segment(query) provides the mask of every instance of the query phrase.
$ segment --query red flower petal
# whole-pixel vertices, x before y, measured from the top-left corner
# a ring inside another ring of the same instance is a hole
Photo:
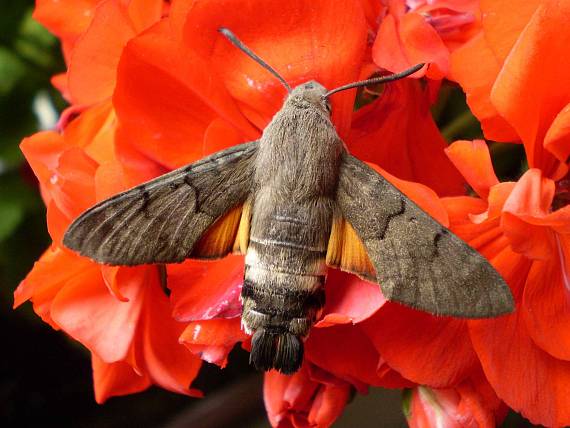
[[[137,374],[129,364],[122,361],[111,363],[107,363],[100,359],[96,354],[92,354],[92,365],[95,396],[97,403],[102,404],[110,397],[126,395],[142,391],[148,388],[152,384],[148,376]]]
[[[293,376],[284,375],[274,370],[267,372],[264,377],[264,399],[266,408],[270,418],[278,418],[280,414],[287,412],[290,407],[301,409],[311,398],[318,387],[318,383],[310,381],[308,365],[306,362]]]
[[[522,311],[517,310],[514,314],[491,320],[469,322],[471,337],[475,348],[487,377],[500,398],[516,411],[520,412],[534,423],[549,426],[566,426],[570,424],[570,396],[567,392],[570,381],[570,362],[556,359],[536,346],[529,336]]]
[[[460,196],[458,197],[454,197],[442,198],[441,201],[445,208],[449,217],[449,221],[453,226],[453,231],[464,240],[468,242],[479,235],[478,229],[474,227],[474,223],[470,220],[469,216],[474,213],[479,213],[487,208],[487,202],[479,198],[464,196]]]
[[[570,360],[570,332],[567,327],[570,321],[569,301],[570,297],[570,284],[565,272],[563,274],[561,264],[565,261],[569,245],[566,243],[566,254],[560,253],[559,257],[555,256],[551,259],[546,261],[535,261],[528,275],[523,297],[523,307],[525,315],[526,326],[529,334],[537,345],[554,357],[563,360]]]
[[[570,155],[570,104],[567,104],[557,115],[550,126],[545,136],[544,143],[544,148],[555,156],[560,162],[565,163]]]
[[[203,149],[204,156],[206,156],[222,150],[229,146],[236,145],[242,142],[243,140],[241,136],[234,127],[231,127],[228,123],[221,119],[216,119],[210,123],[204,134]]]
[[[473,368],[477,360],[467,333],[466,321],[445,317],[438,317],[393,303],[386,303],[375,316],[362,323],[362,328],[373,342],[376,348],[389,365],[399,372],[406,378],[416,383],[439,387],[448,387],[464,379]]]
[[[550,208],[554,196],[555,186],[553,181],[542,176],[542,172],[537,169],[531,169],[524,174],[513,189],[504,206],[504,212],[502,224],[505,236],[509,238],[512,247],[515,251],[525,254],[528,258],[547,259],[551,257],[555,246],[551,232],[547,228],[540,225],[540,220],[546,216]]]
[[[50,193],[52,202],[56,209],[52,212],[52,203],[47,207],[51,210],[48,214],[48,227],[53,241],[61,245],[63,234],[70,222],[95,203],[95,195],[93,177],[98,165],[80,149],[73,148],[64,152],[58,159],[58,165],[50,178],[50,186],[46,188]]]
[[[127,8],[128,14],[133,26],[137,32],[141,32],[153,24],[162,16],[167,14],[170,8],[169,2],[162,0],[130,0]]]
[[[382,294],[378,285],[367,281],[362,280],[354,275],[331,269],[328,274],[325,288],[326,294],[325,305],[322,318],[314,327],[328,327],[335,324],[339,324],[358,323],[368,318],[382,306],[386,301]]]
[[[477,369],[471,378],[452,389],[433,389],[422,387],[416,387],[412,392],[410,414],[406,417],[411,428],[435,427],[441,426],[450,427],[464,428],[495,427],[506,417],[507,409],[498,398],[484,377],[480,369]]]
[[[163,0],[147,0],[144,8],[136,7],[138,2],[134,2],[128,7],[116,1],[103,1],[97,8],[90,26],[74,46],[68,73],[68,87],[74,104],[90,105],[106,99],[112,95],[115,84],[115,78],[121,53],[127,41],[153,22],[161,17]]]
[[[503,182],[492,187],[489,192],[488,199],[488,210],[479,214],[470,214],[469,217],[473,223],[480,223],[487,220],[494,219],[498,219],[501,217],[506,200],[507,201],[516,185],[514,182]]]
[[[14,308],[18,307],[26,301],[31,300],[33,304],[34,310],[44,321],[48,323],[54,328],[59,329],[57,325],[51,318],[51,308],[53,300],[60,290],[66,286],[68,282],[80,274],[91,271],[92,272],[96,271],[95,265],[86,259],[78,257],[57,247],[53,246],[48,249],[34,265],[32,269],[14,292]]]
[[[23,141],[21,147],[40,182],[43,197],[48,209],[48,228],[54,241],[59,243],[68,223],[95,203],[95,185],[94,180],[99,162],[108,162],[114,159],[113,144],[113,116],[110,111],[110,104],[105,103],[84,111],[79,118],[71,121],[66,127],[62,136],[53,132],[40,133]]]
[[[47,206],[52,199],[51,194],[50,187],[53,175],[58,163],[58,159],[62,151],[66,150],[69,145],[60,135],[52,131],[45,131],[34,134],[33,136],[24,139],[20,145],[22,151],[39,182],[43,200]]]
[[[127,302],[129,301],[128,297],[124,296],[121,292],[122,279],[123,280],[125,276],[125,270],[128,276],[129,269],[125,267],[115,266],[101,266],[101,270],[102,278],[107,288],[112,295],[119,300],[123,302]],[[137,267],[133,268],[133,273],[137,274],[136,273]]]
[[[101,0],[37,0],[33,15],[35,19],[47,27],[50,31],[58,36],[71,42],[75,41],[77,37],[85,31],[89,25],[93,17],[94,11],[97,4]]]
[[[79,341],[106,362],[115,362],[125,358],[133,340],[143,303],[142,295],[148,279],[148,267],[124,270],[122,277],[121,293],[128,298],[129,302],[121,302],[109,293],[99,270],[83,270],[68,281],[65,287],[57,295],[52,304],[52,317],[57,324],[70,335]]]
[[[467,141],[464,140],[455,142],[445,149],[446,154],[477,194],[482,198],[487,199],[490,188],[499,183],[494,171],[489,150],[486,143],[482,140]]]
[[[516,132],[498,112],[495,106],[491,103],[490,96],[492,86],[500,70],[500,65],[482,33],[452,53],[451,58],[451,78],[459,83],[466,94],[468,106],[481,123],[486,138],[497,141],[511,142],[519,139]]]
[[[236,343],[247,339],[248,335],[240,329],[241,318],[234,318],[232,319],[213,319],[194,322],[189,323],[179,338],[180,343],[184,344],[193,354],[210,363],[216,364],[223,368],[226,366],[229,353]]]
[[[49,234],[57,245],[61,246],[61,240],[71,221],[68,215],[67,215],[61,210],[59,208],[55,202],[51,201],[47,206],[47,213],[46,217],[47,221],[47,227]]]
[[[359,391],[364,392],[367,385],[384,386],[383,380],[377,375],[376,370],[379,364],[379,357],[370,340],[357,326],[347,325],[338,325],[328,328],[316,328],[311,330],[310,335],[305,344],[305,359],[355,386]]]
[[[434,27],[429,24],[424,17],[417,13],[412,12],[404,15],[398,19],[390,15],[386,16],[382,22],[372,49],[373,60],[377,65],[393,72],[399,72],[419,63],[430,63],[427,74],[431,79],[442,79],[449,71],[449,51]]]
[[[555,4],[543,3],[537,8],[532,17],[518,38],[516,43],[510,52],[494,85],[491,95],[491,100],[501,114],[517,131],[525,145],[530,167],[542,168],[546,175],[552,176],[558,165],[557,159],[543,149],[543,141],[547,131],[556,116],[566,105],[570,96],[570,85],[567,80],[564,70],[570,67],[570,58],[566,55],[570,37],[570,31],[565,31],[567,24],[567,17],[570,12],[570,1],[560,1]]]
[[[305,363],[298,372],[291,376],[287,376],[275,371],[266,372],[264,384],[264,401],[272,427],[329,427],[341,414],[350,396],[351,390],[349,385],[337,379],[333,379],[333,382],[319,381],[311,376],[312,368],[309,364]]]
[[[494,54],[500,63],[504,62],[522,32],[537,8],[541,4],[541,0],[480,0],[480,6],[483,17],[483,23],[485,38],[489,41],[488,46],[492,49]],[[514,9],[518,13],[512,13]]]
[[[372,53],[374,62],[380,67],[384,68],[393,72],[397,72],[402,71],[414,65],[410,63],[406,55],[404,46],[399,36],[398,27],[398,21],[394,14],[387,14],[381,22],[376,38],[373,45],[373,49]]]
[[[137,349],[137,357],[143,359],[145,371],[154,383],[168,390],[182,394],[197,397],[202,396],[201,391],[189,387],[190,383],[195,379],[201,366],[201,360],[190,353],[183,345],[179,344],[179,337],[186,326],[172,319],[170,314],[171,308],[167,297],[161,289],[159,282],[159,276],[155,267],[151,267],[149,284],[145,291],[144,310],[141,321]]]
[[[193,396],[201,396],[201,392],[189,387],[190,382],[195,378],[201,365],[201,360],[192,355],[186,348],[178,343],[178,337],[186,326],[175,321],[170,316],[170,306],[167,298],[160,288],[158,270],[154,267],[143,267],[138,269],[146,273],[145,284],[140,284],[139,295],[135,298],[131,295],[131,304],[142,306],[139,315],[123,325],[136,327],[130,346],[120,363],[127,363],[136,374],[143,377],[151,382],[171,391]],[[100,336],[99,343],[103,343],[107,334],[111,338],[117,339],[113,332],[103,331]],[[127,380],[134,375],[121,364],[115,367],[122,370],[123,376],[126,370]],[[114,308],[107,304],[107,309],[112,312]],[[130,305],[121,301],[120,305]],[[104,396],[112,393],[102,392]],[[102,349],[107,352],[111,350]]]
[[[499,115],[496,105],[491,100],[491,91],[506,58],[524,28],[540,2],[536,0],[517,0],[511,1],[483,0],[481,3],[482,21],[484,32],[467,43],[462,47],[452,53],[452,78],[460,83],[467,95],[467,100],[472,110],[481,122],[486,138],[497,141],[513,141],[519,139],[517,133],[508,121]],[[514,9],[518,13],[511,13]]]
[[[96,200],[101,201],[129,188],[123,167],[120,163],[115,161],[116,162],[109,162],[102,165],[96,170],[95,178]]]
[[[279,14],[263,0],[256,0],[245,3],[239,0],[221,0],[214,2],[194,2],[188,14],[184,36],[189,49],[210,60],[218,74],[249,119],[260,129],[264,128],[272,116],[281,106],[285,91],[275,78],[223,38],[217,30],[221,27],[227,27],[255,52],[280,73],[292,86],[313,79],[330,89],[356,80],[359,75],[361,62],[365,47],[367,27],[361,6],[358,2],[346,0],[337,1],[317,0],[311,1],[309,6],[302,0],[294,0],[278,4]],[[334,121],[341,136],[345,134],[349,127],[355,91],[346,91],[332,97]]]
[[[484,421],[479,421],[466,409],[459,409],[466,406],[461,400],[462,398],[456,390],[452,389],[432,389],[420,386],[416,388],[412,391],[410,413],[408,417],[408,423],[411,428],[418,428],[444,426],[447,428],[490,428],[496,426],[487,417]]]
[[[338,386],[334,385],[324,385],[316,396],[310,410],[308,417],[309,424],[316,427],[328,427],[341,415],[351,395],[351,389],[349,385]]]
[[[172,291],[171,298],[173,306],[172,314],[178,321],[197,321],[216,317],[233,318],[241,315],[241,304],[239,300],[240,289],[243,282],[243,276],[244,264],[243,257],[229,256],[218,261],[201,261],[189,260],[181,264],[172,264],[167,266],[168,286]]]
[[[347,142],[350,152],[361,160],[372,162],[384,168],[390,173],[402,179],[420,182],[432,188],[440,195],[464,194],[464,181],[456,169],[445,155],[444,150],[447,146],[432,118],[426,93],[417,82],[409,80],[393,83],[386,87],[381,97],[373,103],[359,110],[354,116],[352,129]]]
[[[121,126],[117,135],[118,143],[131,145],[148,157],[171,169],[202,158],[206,153],[203,142],[206,131],[213,121],[221,118],[238,128],[248,141],[254,139],[259,135],[244,118],[222,84],[211,84],[211,67],[193,51],[179,43],[167,22],[163,21],[131,41],[124,50],[118,70],[117,84],[113,100]],[[219,148],[226,148],[237,141],[233,138],[228,141],[209,142]]]

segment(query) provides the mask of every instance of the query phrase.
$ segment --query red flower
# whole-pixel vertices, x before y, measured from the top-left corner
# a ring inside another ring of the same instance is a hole
[[[567,260],[570,226],[570,207],[557,208],[554,180],[543,177],[541,170],[533,169],[526,172],[517,183],[498,183],[492,169],[486,145],[481,142],[456,142],[449,148],[449,155],[477,192],[488,201],[487,207],[481,207],[477,200],[463,201],[453,198],[446,201],[456,232],[489,258],[510,285],[518,305],[515,314],[491,320],[468,321],[469,332],[475,350],[489,381],[501,399],[534,422],[550,426],[561,426],[570,424],[570,404],[565,390],[570,383],[569,340],[566,329],[570,316],[567,306],[568,299]]]
[[[344,408],[351,395],[351,385],[337,379],[333,376],[306,363],[298,372],[291,376],[286,376],[274,371],[269,372],[265,377],[264,392],[264,399],[270,422],[272,426],[281,428],[292,427],[298,428],[313,427],[329,427],[341,415]]]
[[[87,28],[91,22],[96,7],[100,0],[86,0],[82,1],[70,0],[38,0],[33,15],[34,18],[42,24],[59,38],[63,45],[64,52],[68,52],[76,41]]]
[[[487,159],[485,168],[481,168],[481,159],[489,156],[480,144],[460,143],[449,151],[455,162],[478,193],[489,201],[488,210],[472,218],[483,233],[478,239],[475,235],[477,229],[465,222],[464,231],[471,230],[472,241],[498,252],[495,259],[513,289],[518,305],[517,313],[495,320],[470,322],[471,339],[489,380],[501,398],[535,422],[551,426],[570,424],[569,404],[567,400],[569,380],[567,324],[569,319],[567,273],[569,220],[566,193],[567,160],[570,149],[568,142],[570,90],[563,73],[570,34],[567,23],[570,2],[520,2],[486,1],[481,3],[482,15],[482,33],[453,54],[453,76],[466,90],[469,104],[482,123],[487,138],[505,141],[521,141],[524,145],[530,169],[515,183],[498,183]],[[468,214],[458,204],[449,204],[460,216]]]
[[[458,81],[466,91],[468,101],[474,113],[481,121],[486,137],[499,141],[521,140],[525,145],[529,166],[542,169],[547,176],[558,179],[564,176],[568,170],[565,164],[568,156],[568,105],[570,98],[570,87],[562,71],[567,67],[567,49],[570,33],[567,29],[567,15],[570,5],[566,0],[554,3],[535,1],[484,1],[481,6],[483,14],[483,32],[453,55],[452,77]]]
[[[497,397],[481,373],[463,382],[454,388],[446,389],[433,389],[421,386],[413,388],[405,400],[404,409],[410,428],[435,428],[439,427],[454,428],[473,428],[494,427],[498,425],[506,415],[507,409]]]
[[[30,298],[37,312],[56,329],[62,329],[92,351],[96,399],[103,403],[108,397],[144,390],[153,383],[173,391],[199,397],[200,392],[187,387],[200,369],[201,362],[178,344],[178,338],[185,326],[171,319],[168,301],[161,289],[158,272],[155,267],[128,268],[101,268],[94,263],[56,247],[48,250],[15,292],[15,307]],[[110,290],[120,291],[121,299],[112,294]]]
[[[464,194],[465,183],[461,176],[445,155],[444,150],[447,145],[436,125],[430,111],[430,87],[422,88],[419,82],[409,79],[386,86],[381,97],[356,112],[353,117],[352,128],[346,142],[351,153],[361,159],[382,166],[390,173],[402,179],[419,182],[428,185],[441,196]],[[429,159],[429,167],[426,167],[426,159]]]
[[[90,105],[109,97],[113,89],[117,65],[122,49],[128,40],[161,18],[162,14],[168,11],[168,3],[161,0],[142,1],[138,0],[121,1],[117,0],[86,0],[76,1],[38,0],[34,13],[34,17],[60,38],[65,58],[69,68],[67,73],[54,76],[53,83],[71,103],[81,106]]]
[[[395,72],[401,71],[419,63],[430,63],[430,67],[427,72],[427,76],[433,79],[441,79],[448,75],[450,64],[449,53],[469,39],[474,33],[477,27],[478,1],[461,1],[389,0],[386,15],[380,24],[372,50],[372,58],[379,67]]]
[[[172,320],[168,300],[161,289],[157,267],[113,268],[102,266],[69,252],[60,245],[63,232],[72,219],[95,202],[126,187],[121,168],[111,153],[113,139],[109,127],[109,108],[102,106],[86,111],[66,129],[63,136],[51,131],[38,134],[22,142],[22,148],[40,182],[43,196],[48,208],[48,227],[55,245],[47,251],[15,292],[15,306],[29,299],[34,303],[34,310],[55,328],[62,329],[90,349],[94,357],[96,398],[102,402],[109,396],[143,389],[154,383],[178,392],[196,395],[196,391],[187,388],[200,366],[200,362],[178,344],[178,337],[185,326]],[[125,378],[134,385],[124,389]]]

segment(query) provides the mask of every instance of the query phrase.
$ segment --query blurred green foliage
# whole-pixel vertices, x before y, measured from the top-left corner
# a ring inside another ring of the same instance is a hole
[[[23,137],[30,135],[38,130],[42,122],[35,111],[33,103],[43,102],[45,112],[61,109],[64,103],[56,90],[51,87],[49,80],[52,75],[64,69],[57,41],[45,28],[32,19],[33,1],[16,1],[3,8],[0,17],[0,91],[0,281],[2,285],[2,295],[10,299],[9,294],[41,250],[47,246],[48,241],[45,229],[45,212],[33,176],[27,166],[19,149],[19,144]],[[28,237],[23,247],[23,239],[18,239],[18,233],[28,234],[32,229],[39,233]]]

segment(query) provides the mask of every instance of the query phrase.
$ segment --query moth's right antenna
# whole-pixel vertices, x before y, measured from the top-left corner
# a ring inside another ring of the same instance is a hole
[[[274,69],[257,55],[237,38],[233,32],[227,28],[222,27],[217,30],[224,35],[231,43],[242,51],[263,67],[275,76],[285,87],[290,94],[292,90],[291,88],[284,78],[279,75]]]
[[[351,83],[334,89],[329,91],[323,95],[323,98],[327,98],[333,94],[345,90],[368,85],[373,84],[385,83],[401,79],[406,77],[418,71],[424,67],[425,63],[421,63],[399,73],[389,75]]]

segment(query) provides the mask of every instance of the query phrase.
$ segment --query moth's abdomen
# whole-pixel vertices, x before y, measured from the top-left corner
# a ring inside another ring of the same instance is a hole
[[[319,311],[324,306],[324,283],[325,279],[324,264],[324,257],[326,253],[287,248],[280,248],[275,244],[262,244],[250,241],[246,259],[245,278],[241,296],[244,300],[244,326],[250,330],[255,330],[260,327],[269,326],[284,328],[296,335],[306,336]],[[272,259],[274,255],[283,260],[301,260],[307,262],[308,272],[300,272],[285,266],[280,266]]]
[[[242,322],[245,329],[253,334],[251,361],[257,368],[265,370],[275,368],[285,373],[292,373],[298,370],[302,362],[303,340],[316,320],[325,302],[324,286],[326,270],[325,260],[330,224],[322,223],[329,215],[327,208],[325,213],[321,210],[308,216],[278,214],[274,212],[266,217],[264,223],[254,218],[246,258],[245,278],[242,290],[243,307]]]

